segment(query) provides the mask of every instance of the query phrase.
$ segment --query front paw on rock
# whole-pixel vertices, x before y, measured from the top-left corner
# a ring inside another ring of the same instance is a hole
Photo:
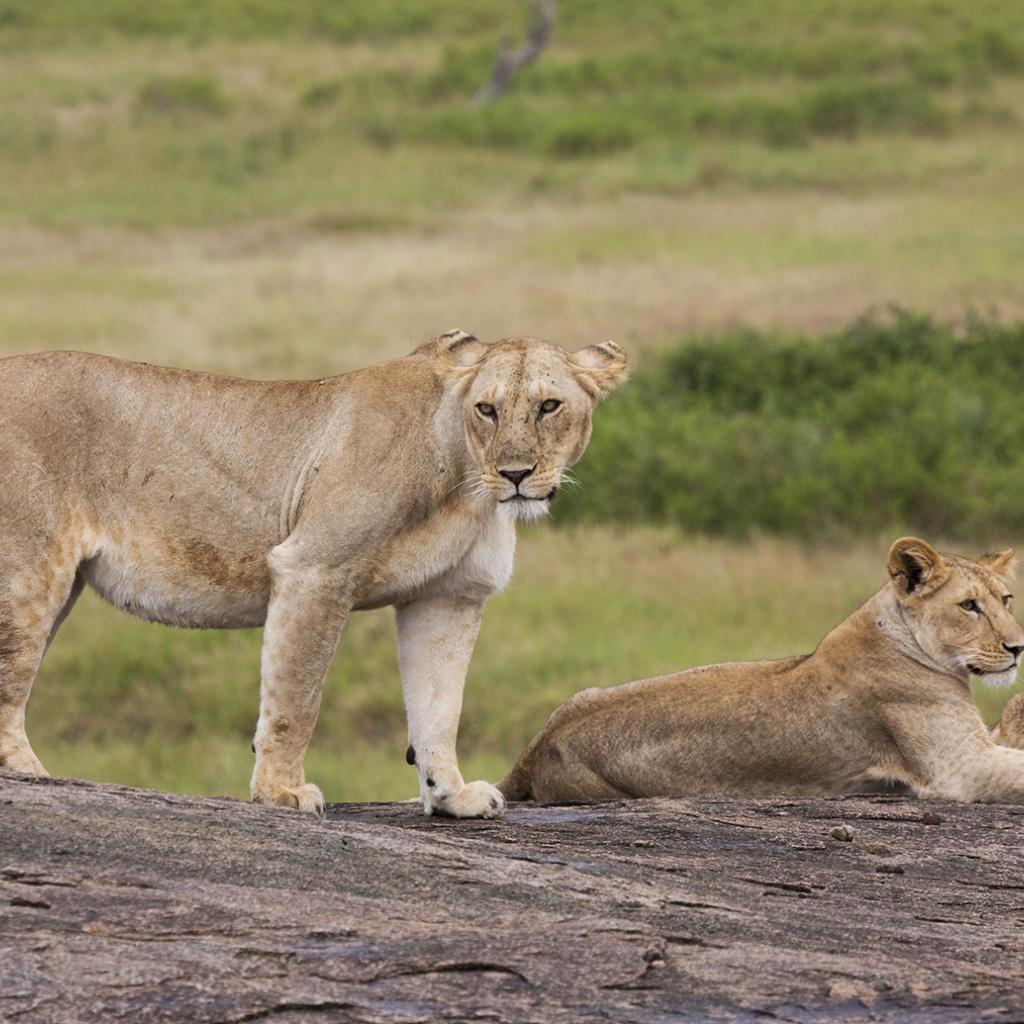
[[[484,781],[477,781],[464,785],[461,789],[454,793],[434,798],[429,806],[425,808],[425,813],[459,818],[496,818],[503,815],[505,808],[505,799],[496,787]]]
[[[299,786],[292,787],[278,786],[268,787],[258,792],[253,792],[253,801],[267,805],[287,807],[308,813],[322,815],[325,810],[325,800],[321,790],[315,784],[304,784]]]

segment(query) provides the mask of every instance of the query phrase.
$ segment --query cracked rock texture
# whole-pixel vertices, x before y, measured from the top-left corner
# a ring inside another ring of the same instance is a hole
[[[0,1020],[22,1022],[220,1022],[617,1021],[733,1020],[955,1022],[1024,1020],[1024,807],[943,804],[888,797],[845,799],[667,799],[580,806],[514,805],[502,822],[460,822],[421,818],[415,805],[335,805],[322,820],[227,799],[196,799],[67,780],[35,780],[0,771]],[[833,838],[843,824],[852,838]]]

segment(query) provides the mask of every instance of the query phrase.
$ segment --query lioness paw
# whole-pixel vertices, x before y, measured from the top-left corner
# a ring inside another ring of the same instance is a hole
[[[5,768],[11,771],[47,778],[49,774],[27,744],[23,744],[12,749],[8,752],[0,749],[0,768]]]
[[[458,791],[432,799],[428,796],[424,802],[424,813],[461,818],[498,818],[505,812],[505,799],[496,787],[484,781],[476,781],[465,785]]]
[[[252,792],[252,798],[254,802],[275,806],[289,807],[304,812],[322,815],[325,809],[325,800],[321,790],[315,784],[305,784],[293,787],[267,784]]]

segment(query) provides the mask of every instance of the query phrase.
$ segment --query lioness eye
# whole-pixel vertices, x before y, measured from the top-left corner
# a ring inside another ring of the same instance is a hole
[[[551,413],[558,409],[562,403],[558,400],[554,399],[548,399],[541,403],[540,409],[542,413]]]
[[[973,599],[968,599],[963,601],[959,602],[959,606],[965,610],[971,612],[979,612],[980,610],[977,602]]]
[[[496,417],[496,409],[492,404],[481,402],[476,405],[476,408],[479,413],[485,417],[495,419]]]
[[[1009,606],[1013,598],[1013,594],[1005,594],[1002,599],[1004,606]]]

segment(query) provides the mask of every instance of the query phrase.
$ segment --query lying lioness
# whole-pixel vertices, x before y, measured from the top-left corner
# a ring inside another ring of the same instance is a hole
[[[0,360],[0,766],[37,775],[45,772],[25,734],[25,705],[43,653],[85,584],[136,617],[189,628],[264,627],[261,697],[251,794],[256,800],[314,811],[324,806],[321,791],[304,778],[303,758],[316,722],[324,676],[350,611],[389,605],[396,607],[399,657],[409,725],[409,763],[417,766],[424,810],[460,816],[494,816],[503,810],[501,794],[487,782],[464,783],[454,755],[464,682],[486,599],[510,578],[517,520],[542,514],[588,442],[594,404],[624,378],[626,357],[611,341],[572,353],[537,339],[522,338],[486,345],[463,331],[451,331],[400,358],[358,372],[312,381],[246,381],[74,353],[51,353]]]
[[[939,553],[922,540],[906,538],[894,542],[887,563],[891,581],[825,637],[813,654],[776,661],[727,663],[577,694],[557,709],[499,787],[507,799],[549,801],[591,800],[715,792],[847,794],[884,779],[910,785],[919,795],[969,801],[1024,801],[1024,752],[995,745],[970,698],[969,679],[973,675],[999,686],[1013,683],[1024,644],[1024,633],[1010,612],[1011,596],[1004,581],[1012,574],[1012,550],[974,560]]]

